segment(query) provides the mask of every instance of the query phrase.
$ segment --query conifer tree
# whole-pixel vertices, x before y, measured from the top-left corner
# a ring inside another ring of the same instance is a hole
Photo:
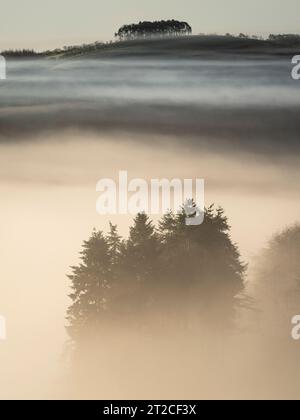
[[[211,317],[216,318],[222,313],[222,320],[233,318],[238,295],[243,291],[245,266],[240,260],[240,255],[236,246],[230,238],[230,229],[227,218],[224,214],[224,210],[220,207],[216,209],[211,205],[205,212],[204,222],[200,225],[188,226],[186,222],[185,208],[177,215],[169,213],[164,216],[159,225],[160,238],[164,244],[161,256],[163,269],[162,286],[167,298],[176,302],[176,297],[180,296],[182,306],[176,309],[181,313],[181,317],[184,318],[184,312],[188,308],[193,308],[193,318],[196,312],[204,314],[210,307],[213,313]]]
[[[80,254],[81,263],[77,266],[72,267],[72,274],[68,276],[72,283],[72,293],[69,295],[72,300],[72,304],[68,310],[67,317],[69,323],[68,330],[71,337],[74,338],[81,334],[88,335],[89,331],[103,322],[109,299],[110,287],[112,276],[111,268],[112,262],[111,252],[109,244],[102,232],[94,230],[90,239],[83,242],[83,249]]]
[[[124,275],[127,280],[129,301],[132,310],[143,312],[147,310],[154,298],[154,292],[159,275],[158,258],[160,247],[157,233],[154,224],[145,213],[139,213],[134,220],[133,225],[130,229],[129,237],[124,252]]]
[[[178,215],[171,212],[164,215],[160,222],[157,230],[147,215],[143,213],[138,214],[135,218],[126,241],[122,240],[117,231],[117,227],[111,224],[109,232],[106,236],[101,232],[94,231],[90,239],[83,244],[80,264],[72,269],[72,274],[68,276],[72,282],[72,304],[68,311],[69,331],[72,338],[99,329],[108,321],[124,322],[131,326],[131,320],[136,324],[147,324],[146,318],[165,319],[174,315],[185,327],[191,318],[195,323],[202,318],[221,319],[227,322],[233,319],[238,294],[243,291],[245,266],[241,262],[237,246],[232,241],[230,235],[230,226],[222,208],[212,206],[205,210],[204,222],[200,225],[189,225],[184,207]]]
[[[254,276],[253,288],[254,298],[256,298],[258,309],[259,324],[266,331],[276,336],[285,338],[287,333],[290,329],[291,321],[294,316],[298,314],[300,305],[300,261],[299,257],[300,251],[300,224],[295,224],[274,235],[266,247],[256,259],[253,272]]]
[[[122,250],[124,246],[124,241],[123,243],[122,238],[118,233],[118,231],[117,226],[111,223],[109,224],[110,228],[109,232],[106,237],[109,250],[109,253],[111,260],[112,265],[116,266],[119,262],[122,254]]]

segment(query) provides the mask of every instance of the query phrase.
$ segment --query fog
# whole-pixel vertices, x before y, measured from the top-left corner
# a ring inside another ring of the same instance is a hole
[[[69,266],[77,264],[82,241],[88,238],[93,228],[106,230],[110,221],[117,223],[122,234],[127,235],[131,216],[101,216],[96,213],[96,183],[101,178],[117,178],[119,170],[127,170],[130,178],[205,178],[205,205],[213,203],[223,205],[232,227],[232,237],[240,248],[243,260],[251,264],[273,234],[299,219],[300,204],[299,197],[300,168],[298,155],[299,111],[300,100],[295,84],[290,77],[290,63],[283,59],[265,60],[253,58],[239,62],[214,60],[148,61],[16,61],[8,62],[8,80],[0,86],[0,178],[2,199],[0,213],[0,288],[0,314],[7,318],[7,340],[0,343],[0,398],[98,397],[103,398],[219,398],[272,396],[294,396],[295,377],[283,387],[272,385],[271,362],[267,367],[269,342],[265,343],[257,331],[257,318],[246,310],[239,315],[238,324],[243,332],[213,337],[206,330],[201,337],[171,329],[167,334],[154,333],[149,337],[122,328],[113,334],[107,333],[103,348],[103,359],[107,361],[103,383],[96,377],[89,377],[90,383],[78,388],[69,384],[70,375],[65,316],[69,303]],[[252,294],[255,298],[255,273],[250,270],[247,280]],[[285,343],[296,349],[297,343],[290,342],[290,330],[286,330]],[[287,376],[293,366],[282,363],[283,370]],[[265,364],[266,372],[259,370]],[[244,380],[247,386],[239,387]]]
[[[273,59],[234,58],[230,61],[225,59],[163,60],[117,60],[81,60],[7,61],[8,80],[0,86],[1,92],[1,141],[8,141],[12,138],[29,139],[44,131],[56,131],[63,128],[94,130],[103,133],[111,131],[132,134],[142,134],[175,135],[182,146],[183,139],[186,147],[196,147],[206,142],[217,147],[219,151],[224,148],[242,148],[267,153],[272,149],[272,154],[298,150],[298,114],[299,98],[295,84],[291,77],[291,64],[289,58]],[[282,142],[289,144],[289,149]]]

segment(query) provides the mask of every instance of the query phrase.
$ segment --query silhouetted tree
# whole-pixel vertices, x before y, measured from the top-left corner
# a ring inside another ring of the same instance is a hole
[[[161,256],[165,273],[167,295],[173,298],[180,295],[182,311],[188,307],[193,309],[193,318],[197,319],[196,313],[200,314],[205,312],[204,308],[209,306],[212,310],[210,316],[214,320],[222,314],[221,318],[227,321],[232,318],[237,296],[243,291],[244,285],[243,279],[246,266],[241,263],[237,246],[233,244],[229,235],[230,228],[222,207],[216,209],[212,206],[205,210],[204,222],[200,225],[190,227],[186,223],[186,215],[184,209],[178,216],[171,213],[164,216],[159,225],[161,237],[164,244]]]
[[[91,329],[99,328],[107,320],[127,323],[127,325],[146,325],[154,320],[157,326],[169,326],[173,319],[184,328],[197,325],[201,319],[215,324],[217,320],[229,325],[234,318],[237,296],[243,291],[245,266],[241,262],[237,246],[233,244],[229,234],[230,230],[227,219],[222,208],[212,206],[205,210],[204,222],[197,226],[188,226],[185,208],[178,215],[170,212],[163,216],[157,229],[146,214],[140,213],[135,218],[127,240],[123,241],[117,232],[117,227],[111,224],[109,233],[105,236],[102,232],[94,231],[89,241],[84,242],[80,265],[72,268],[73,272],[70,276],[73,292],[70,296],[73,302],[68,312],[69,331],[72,338],[81,331],[88,333]]]
[[[300,225],[295,225],[286,229],[272,238],[268,245],[256,259],[254,266],[254,271],[253,276],[255,280],[253,288],[254,296],[258,302],[258,306],[261,312],[259,314],[261,321],[259,325],[263,326],[268,331],[276,335],[285,337],[289,334],[291,327],[291,320],[293,316],[299,313],[300,301]]]
[[[107,236],[107,243],[109,248],[109,252],[111,260],[111,264],[114,266],[118,265],[120,261],[122,251],[124,244],[122,240],[122,238],[118,233],[117,226],[110,223],[110,230]]]
[[[112,249],[102,232],[94,230],[91,238],[83,243],[83,249],[81,252],[81,262],[78,266],[72,267],[73,273],[68,276],[72,283],[72,293],[69,295],[73,302],[68,310],[67,317],[69,323],[68,330],[72,338],[75,338],[82,334],[88,334],[88,332],[98,326],[105,318],[112,277],[112,273],[111,269],[112,263]]]
[[[155,36],[174,36],[187,35],[192,33],[192,29],[190,25],[186,22],[182,22],[174,20],[170,20],[166,21],[161,21],[148,22],[146,21],[135,24],[123,25],[118,31],[115,35],[117,37],[121,40],[125,40],[129,39],[150,37]]]
[[[133,225],[130,229],[130,233],[123,252],[123,259],[122,263],[123,275],[123,282],[125,281],[126,286],[124,303],[123,304],[126,312],[136,316],[137,312],[146,313],[149,308],[154,297],[153,290],[158,279],[158,264],[157,264],[160,247],[158,236],[156,232],[155,227],[149,217],[144,213],[140,213],[135,217]]]

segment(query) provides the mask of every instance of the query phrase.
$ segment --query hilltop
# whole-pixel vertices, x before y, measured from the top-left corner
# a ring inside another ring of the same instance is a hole
[[[164,57],[173,58],[211,58],[223,56],[229,56],[242,55],[251,57],[252,55],[265,57],[280,56],[291,56],[300,53],[300,36],[296,35],[280,35],[276,36],[272,35],[267,39],[263,39],[249,38],[243,35],[236,37],[232,36],[208,35],[192,35],[190,36],[183,36],[160,38],[137,39],[104,43],[96,42],[92,44],[85,44],[78,46],[70,46],[50,51],[39,53],[23,50],[2,52],[3,55],[9,57],[53,57],[57,58],[72,57],[101,58],[160,58]]]
[[[288,56],[296,54],[300,52],[300,37],[298,42],[290,42],[287,40],[269,40],[211,35],[195,35],[193,36],[186,36],[169,38],[140,39],[117,42],[102,45],[88,46],[80,50],[72,49],[63,52],[60,56],[83,56],[91,58],[160,58],[165,57],[172,58],[190,58],[211,57],[223,55],[250,55],[277,56],[279,55]]]

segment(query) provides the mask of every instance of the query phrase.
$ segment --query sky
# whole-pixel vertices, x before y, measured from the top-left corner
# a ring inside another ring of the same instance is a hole
[[[87,42],[111,40],[115,32],[122,24],[137,22],[141,20],[153,20],[173,18],[187,21],[192,25],[194,34],[203,33],[243,33],[265,35],[272,33],[300,33],[300,0],[227,0],[138,0],[111,0],[107,1],[95,0],[3,0],[1,6],[0,41],[0,49],[11,48],[27,48],[31,47],[40,50]]]

